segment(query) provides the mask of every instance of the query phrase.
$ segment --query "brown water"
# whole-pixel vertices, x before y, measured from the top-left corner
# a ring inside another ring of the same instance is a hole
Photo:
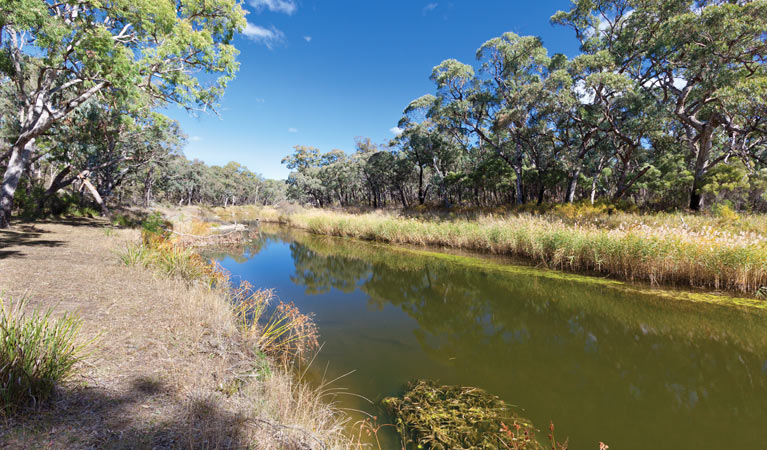
[[[602,440],[613,450],[648,449],[677,449],[767,448],[767,317],[763,312],[662,298],[650,292],[627,291],[609,283],[517,266],[493,259],[418,253],[342,239],[318,237],[275,228],[238,250],[210,254],[237,279],[247,280],[258,287],[274,288],[281,299],[295,302],[302,311],[314,313],[324,346],[312,368],[315,377],[328,379],[355,370],[334,384],[375,401],[401,393],[407,381],[420,378],[436,379],[443,383],[478,386],[506,400],[539,427],[547,430],[550,420],[555,423],[558,437],[569,436],[570,449],[596,449]],[[351,395],[337,397],[344,407],[364,410],[388,420],[376,406]],[[389,445],[396,449],[396,440],[390,435]]]

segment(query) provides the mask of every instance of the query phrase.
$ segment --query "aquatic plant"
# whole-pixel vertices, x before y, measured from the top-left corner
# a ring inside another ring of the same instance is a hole
[[[26,312],[27,301],[24,297],[19,301],[0,298],[0,410],[7,412],[25,404],[37,404],[47,399],[53,391],[55,385],[73,374],[75,365],[83,358],[83,350],[87,343],[78,342],[78,334],[82,322],[74,316],[67,314],[53,319],[51,308],[43,312],[34,309],[31,313]]]
[[[444,450],[458,448],[506,448],[530,450],[542,450],[543,446],[535,439],[533,426],[529,421],[516,415],[507,404],[497,397],[477,388],[457,386],[440,386],[435,381],[419,380],[409,384],[407,392],[400,398],[390,397],[383,400],[384,405],[392,412],[395,418],[395,425],[400,434],[406,448],[428,448],[438,450]]]
[[[258,350],[271,356],[286,364],[310,354],[319,347],[318,339],[319,335],[316,325],[311,316],[301,313],[295,305],[277,300],[272,290],[253,290],[249,283],[243,282],[238,289],[234,290],[232,296],[233,309],[237,323],[243,333],[254,343]],[[271,307],[274,302],[276,306]]]

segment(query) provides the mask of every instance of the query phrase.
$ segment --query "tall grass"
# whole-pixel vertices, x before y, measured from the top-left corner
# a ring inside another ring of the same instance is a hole
[[[51,394],[56,384],[66,379],[73,373],[75,364],[82,360],[85,343],[78,343],[78,336],[81,325],[80,319],[70,315],[65,315],[55,319],[51,317],[51,310],[27,312],[27,300],[0,299],[0,410],[7,412],[26,404],[36,404],[47,399]]]
[[[466,249],[525,258],[541,266],[568,271],[601,274],[627,280],[644,281],[657,285],[677,285],[726,290],[754,296],[767,282],[767,239],[761,218],[746,219],[746,224],[719,225],[719,218],[702,219],[697,216],[672,215],[602,214],[591,218],[523,213],[500,216],[488,215],[470,219],[455,217],[411,217],[381,213],[353,214],[325,211],[310,210],[282,217],[283,222],[317,234],[348,237],[390,243],[440,246]]]
[[[141,242],[128,244],[120,255],[121,261],[126,265],[150,268],[169,278],[180,278],[190,282],[199,282],[211,288],[216,285],[227,281],[227,276],[213,264],[208,262],[191,248],[175,242],[163,235],[144,231]]]
[[[312,354],[319,346],[318,339],[319,335],[316,325],[311,316],[301,313],[293,304],[279,301],[271,290],[254,290],[247,282],[243,282],[239,288],[233,291],[232,296],[233,312],[238,326],[247,340],[254,343],[258,350],[276,359],[282,363],[287,364]],[[277,303],[274,307],[270,305]]]

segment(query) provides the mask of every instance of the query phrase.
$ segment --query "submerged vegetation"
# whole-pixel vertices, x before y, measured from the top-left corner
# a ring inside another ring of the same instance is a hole
[[[535,439],[535,430],[530,422],[514,413],[510,406],[499,398],[477,388],[457,386],[441,386],[433,381],[420,380],[410,384],[406,393],[400,398],[390,397],[383,400],[384,405],[395,415],[396,426],[407,449],[416,448],[425,448],[439,450],[462,448],[485,448],[527,450],[541,450],[545,448]],[[553,441],[553,449],[567,449],[566,445],[558,445]]]
[[[28,302],[26,298],[16,301],[6,298],[0,298],[0,411],[4,413],[29,404],[38,404],[48,399],[57,384],[65,380],[73,374],[75,365],[83,359],[86,343],[80,341],[79,332],[82,323],[77,317],[67,314],[54,318],[50,309],[43,312],[37,310],[27,311]]]

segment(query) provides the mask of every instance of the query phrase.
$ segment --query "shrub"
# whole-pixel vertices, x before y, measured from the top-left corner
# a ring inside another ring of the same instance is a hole
[[[26,310],[27,303],[26,299],[16,302],[0,299],[0,401],[2,410],[6,412],[20,406],[31,403],[36,404],[46,400],[51,394],[56,383],[60,382],[72,375],[75,364],[82,359],[85,344],[77,343],[77,336],[81,326],[80,320],[68,314],[53,320],[50,309],[42,313],[36,310],[28,314]]]
[[[166,220],[161,213],[155,212],[148,216],[141,222],[142,234],[146,241],[147,236],[156,235],[164,238],[168,237],[169,231],[172,228],[172,224]]]
[[[717,204],[712,207],[712,213],[717,217],[723,221],[728,222],[737,222],[740,218],[739,214],[733,210],[731,206],[727,203],[723,203]]]

